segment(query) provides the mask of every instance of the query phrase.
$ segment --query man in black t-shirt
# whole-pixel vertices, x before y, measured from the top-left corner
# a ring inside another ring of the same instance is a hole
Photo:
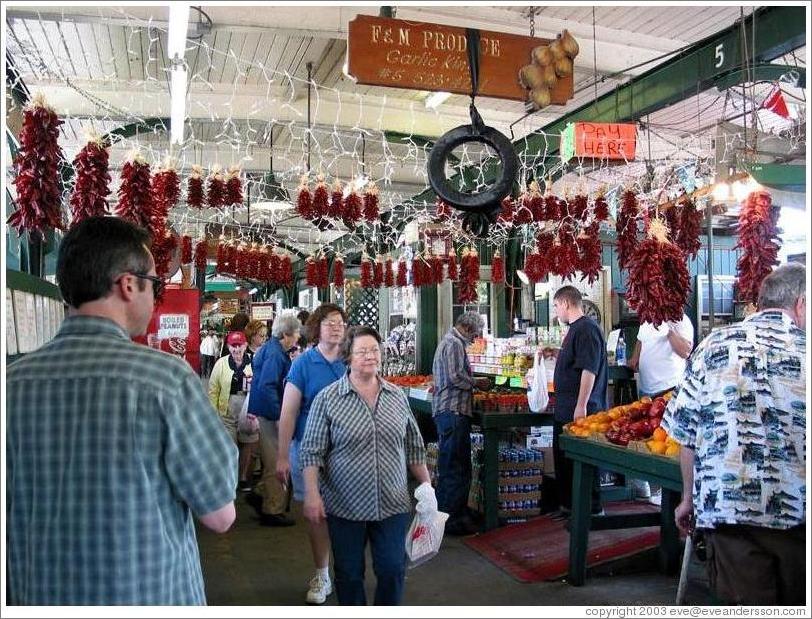
[[[563,286],[553,296],[553,305],[559,323],[570,325],[557,358],[554,377],[555,394],[553,448],[560,509],[558,516],[568,515],[571,509],[573,462],[565,457],[559,446],[559,437],[565,424],[584,416],[607,409],[607,364],[606,343],[600,326],[592,319],[583,314],[582,294],[574,286]],[[602,512],[597,472],[594,478],[592,502],[592,513],[599,516]]]

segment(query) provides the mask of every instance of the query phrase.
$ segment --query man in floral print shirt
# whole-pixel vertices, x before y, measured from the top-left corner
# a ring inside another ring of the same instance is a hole
[[[804,604],[806,587],[805,548],[806,463],[805,452],[806,411],[805,268],[795,263],[775,269],[763,282],[759,298],[759,310],[741,323],[714,330],[698,347],[690,359],[676,396],[669,403],[662,425],[682,446],[680,458],[683,481],[683,497],[675,512],[679,529],[685,533],[694,527],[704,530],[708,547],[708,567],[710,582],[720,600],[733,604]]]

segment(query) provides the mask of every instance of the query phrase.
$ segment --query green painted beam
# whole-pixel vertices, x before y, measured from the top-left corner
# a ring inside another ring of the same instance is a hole
[[[745,164],[748,172],[758,183],[764,186],[785,191],[801,192],[805,191],[806,183],[806,165],[766,164],[756,163],[758,164]]]
[[[714,84],[717,89],[721,91],[749,81],[755,82],[766,81],[777,81],[783,76],[792,71],[796,72],[799,77],[799,86],[803,88],[805,84],[805,68],[801,67],[795,67],[781,64],[759,63],[749,68],[749,75],[747,68],[741,68],[715,80]]]

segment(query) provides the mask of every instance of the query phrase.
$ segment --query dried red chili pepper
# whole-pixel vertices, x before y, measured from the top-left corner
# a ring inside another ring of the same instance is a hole
[[[496,250],[493,256],[491,266],[491,281],[497,284],[505,282],[505,267],[504,260],[498,250]]]
[[[242,205],[243,201],[242,182],[240,176],[240,168],[237,166],[233,166],[229,168],[225,188],[224,206],[238,206]]]
[[[370,183],[366,188],[363,197],[363,218],[369,223],[374,223],[379,220],[379,194],[378,189],[375,183]]]
[[[408,284],[408,266],[405,260],[401,259],[398,263],[396,279],[396,285],[399,287],[406,287]]]
[[[140,154],[135,154],[132,160],[124,162],[121,174],[121,184],[118,191],[119,200],[116,210],[116,215],[121,218],[144,228],[149,228],[152,211],[152,199],[150,166]]]
[[[757,303],[759,290],[763,280],[778,263],[779,239],[777,224],[781,209],[772,205],[771,195],[765,191],[757,191],[749,194],[742,206],[739,217],[739,237],[735,248],[741,250],[737,265],[737,291],[740,299],[753,304]]]
[[[306,258],[305,263],[305,278],[306,286],[311,287],[316,287],[318,278],[316,263],[315,258],[311,255]]]
[[[457,280],[458,276],[458,269],[456,253],[452,247],[449,251],[447,259],[447,268],[448,266],[447,276],[449,280],[453,281]]]
[[[385,261],[384,268],[384,287],[390,288],[394,286],[394,277],[393,262],[391,257],[387,257]]]
[[[340,181],[336,180],[333,185],[332,191],[330,195],[330,199],[326,215],[335,219],[342,219],[345,207],[344,202],[343,188]]]
[[[377,255],[375,260],[373,264],[373,286],[376,288],[380,288],[383,284],[384,275],[383,262],[383,258],[381,255]]]
[[[322,217],[326,217],[329,213],[329,195],[327,186],[323,175],[317,175],[317,183],[314,190],[311,205],[311,215],[314,220]]]
[[[626,190],[623,195],[621,201],[621,207],[618,215],[616,224],[618,261],[620,269],[628,269],[628,262],[637,244],[637,225],[639,213],[639,208],[636,194],[630,190]]]
[[[374,288],[374,276],[372,263],[367,255],[363,254],[360,267],[360,280],[362,288]]]
[[[307,175],[302,175],[298,189],[297,204],[296,210],[298,215],[305,220],[311,220],[313,217],[313,208],[312,203],[313,197],[310,191],[307,179]]]
[[[355,225],[362,219],[362,211],[363,205],[361,195],[360,197],[353,187],[343,204],[343,213],[342,215],[344,224],[350,229],[354,229]]]
[[[204,202],[203,177],[202,179],[203,170],[201,166],[197,165],[193,165],[187,185],[187,206],[194,208],[203,208]]]
[[[207,242],[204,238],[203,240],[198,241],[195,247],[195,253],[194,257],[196,270],[201,270],[205,272],[207,265],[208,247]]]
[[[14,182],[17,192],[17,208],[6,221],[20,233],[24,231],[42,236],[47,229],[62,229],[61,203],[62,199],[60,183],[59,166],[63,156],[58,144],[59,126],[63,123],[46,103],[42,95],[38,94],[33,99],[31,105],[24,110],[20,141],[20,148],[15,160],[15,175]]]
[[[73,162],[76,180],[70,199],[73,225],[89,217],[106,215],[108,211],[108,204],[106,198],[110,193],[109,185],[111,178],[109,171],[109,153],[99,137],[91,140],[79,151]]]
[[[345,280],[345,266],[343,258],[339,255],[337,255],[334,260],[333,265],[333,283],[336,287],[341,288],[344,286]]]
[[[207,203],[210,208],[222,208],[225,204],[225,182],[221,170],[219,166],[214,166],[208,179],[207,192]]]

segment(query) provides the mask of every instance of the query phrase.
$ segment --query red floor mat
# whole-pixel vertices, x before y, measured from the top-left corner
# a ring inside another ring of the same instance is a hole
[[[556,521],[546,515],[524,523],[506,526],[483,534],[465,538],[464,543],[521,582],[532,582],[556,580],[567,575],[569,564],[569,532],[564,528],[565,520]],[[586,565],[590,567],[635,554],[659,545],[659,527],[590,531]],[[607,514],[639,513],[659,511],[659,507],[651,504],[631,501],[605,505]]]

